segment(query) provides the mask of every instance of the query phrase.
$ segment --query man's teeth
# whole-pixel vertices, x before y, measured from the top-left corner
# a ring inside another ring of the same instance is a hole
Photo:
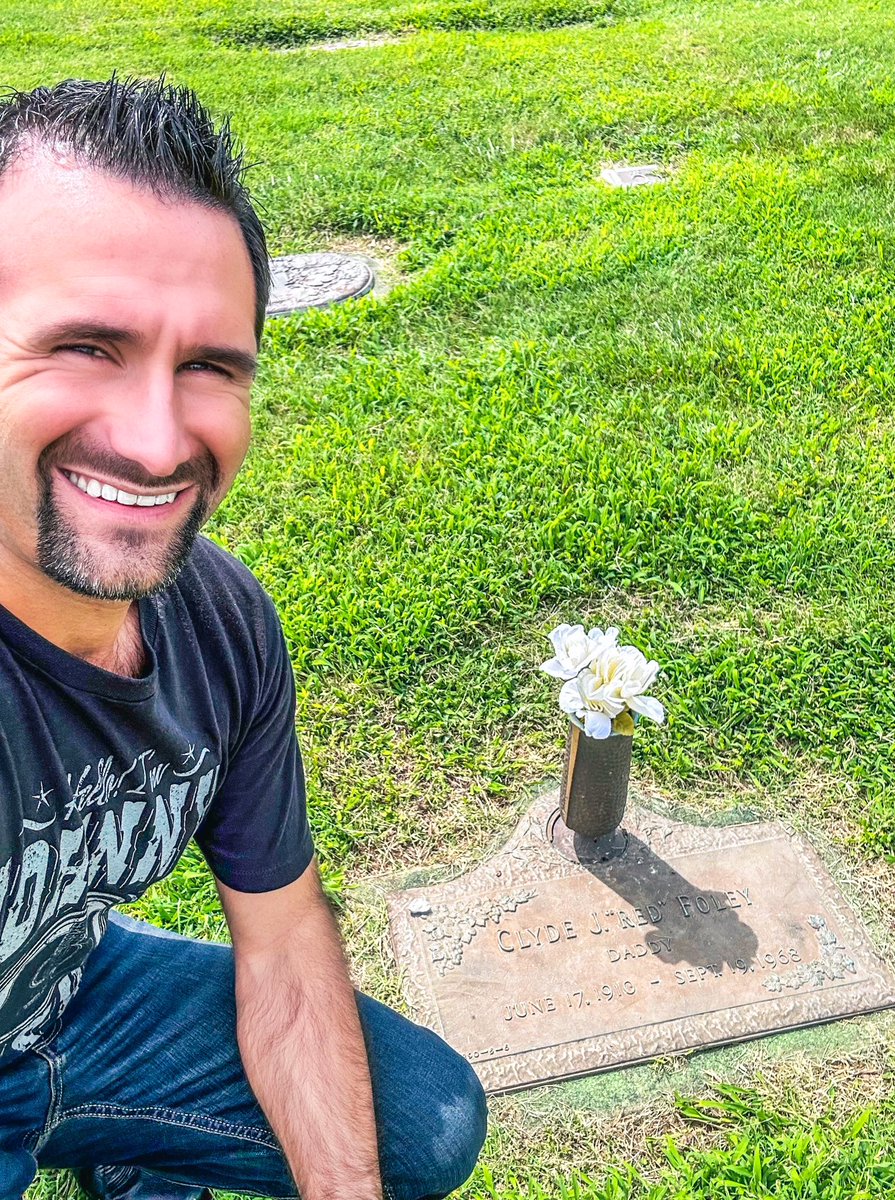
[[[80,489],[92,497],[97,498],[127,506],[140,506],[147,507],[173,503],[177,493],[169,493],[158,495],[150,495],[130,493],[107,484],[100,483],[97,479],[88,478],[73,472],[66,472],[67,477]]]

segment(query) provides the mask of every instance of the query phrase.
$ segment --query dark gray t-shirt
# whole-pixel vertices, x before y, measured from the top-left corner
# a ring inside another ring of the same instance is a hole
[[[139,605],[148,672],[140,678],[125,678],[97,668],[53,646],[0,607],[0,1054],[30,1048],[53,1035],[64,1007],[77,988],[85,959],[105,932],[109,907],[133,900],[171,871],[194,834],[215,876],[234,889],[250,892],[272,891],[300,877],[314,853],[306,816],[303,772],[294,729],[295,690],[290,664],[276,610],[249,571],[211,542],[200,538],[173,587]]]

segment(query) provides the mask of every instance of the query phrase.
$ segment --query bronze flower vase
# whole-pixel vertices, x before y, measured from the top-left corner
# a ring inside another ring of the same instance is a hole
[[[584,838],[597,839],[612,834],[622,821],[627,803],[633,736],[614,732],[602,740],[585,735],[583,723],[570,716],[561,789],[561,817],[567,827]]]

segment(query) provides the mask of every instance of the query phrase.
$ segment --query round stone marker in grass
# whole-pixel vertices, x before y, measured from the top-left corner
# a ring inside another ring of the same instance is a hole
[[[323,307],[363,296],[373,288],[375,279],[372,267],[362,258],[329,252],[282,256],[271,260],[272,287],[266,311],[268,316],[277,316],[314,307]]]
[[[601,178],[611,186],[625,189],[640,186],[648,186],[668,182],[668,172],[659,164],[648,164],[640,166],[617,166],[604,168],[601,172]]]

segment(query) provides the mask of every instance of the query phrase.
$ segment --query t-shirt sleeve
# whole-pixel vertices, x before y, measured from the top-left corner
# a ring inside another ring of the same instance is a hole
[[[232,747],[227,772],[195,837],[213,873],[227,886],[242,892],[267,892],[294,882],[305,870],[313,857],[313,842],[307,818],[304,773],[295,730],[295,684],[283,633],[274,605],[265,596],[264,617],[265,646],[255,713],[248,716],[236,745]]]

